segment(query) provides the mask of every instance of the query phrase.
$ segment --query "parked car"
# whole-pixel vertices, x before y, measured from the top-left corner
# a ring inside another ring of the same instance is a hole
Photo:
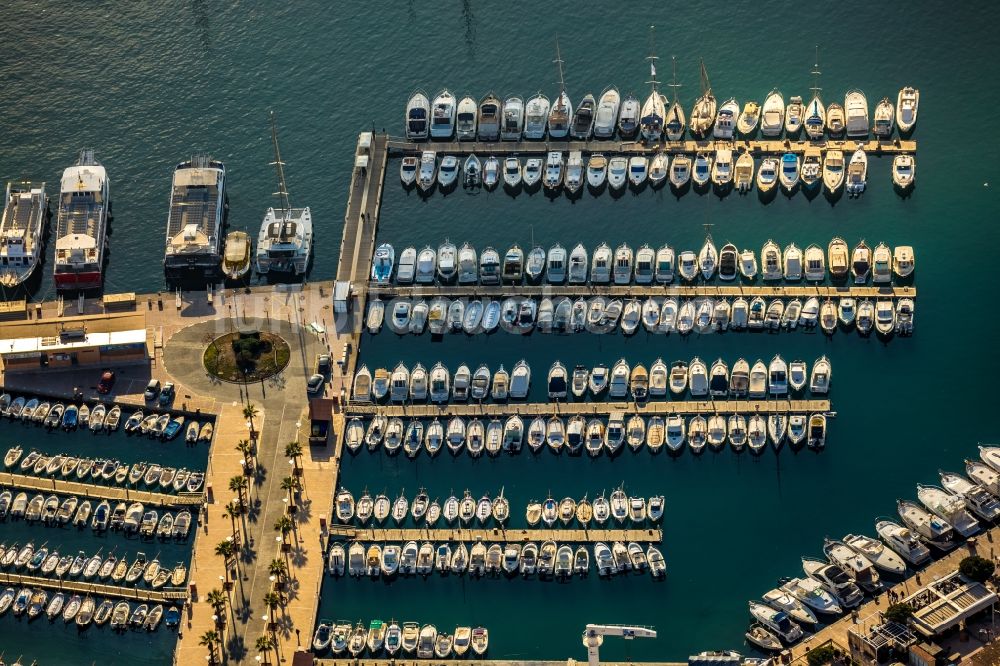
[[[325,377],[320,374],[313,374],[307,381],[307,393],[311,395],[315,395],[322,392],[325,382]]]
[[[114,385],[116,380],[116,376],[114,371],[106,370],[102,374],[97,387],[98,394],[108,394]]]
[[[320,354],[317,359],[317,367],[316,372],[327,377],[330,375],[332,367],[331,355],[327,354]]]
[[[168,406],[172,403],[175,396],[175,388],[173,382],[166,382],[160,392],[158,401],[160,405],[164,407]]]
[[[156,399],[160,392],[160,382],[156,379],[151,379],[146,386],[144,393],[144,397],[146,401],[152,401]]]

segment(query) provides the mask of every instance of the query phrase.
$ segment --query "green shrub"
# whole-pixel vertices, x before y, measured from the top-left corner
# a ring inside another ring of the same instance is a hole
[[[995,566],[992,561],[976,555],[970,555],[962,560],[959,566],[959,570],[962,575],[974,581],[982,583],[989,579],[993,574],[995,570]]]
[[[886,620],[901,624],[905,624],[913,614],[913,609],[908,603],[897,603],[889,606],[884,615]]]

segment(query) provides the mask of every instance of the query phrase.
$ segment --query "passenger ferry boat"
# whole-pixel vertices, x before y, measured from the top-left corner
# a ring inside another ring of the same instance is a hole
[[[272,112],[271,117],[272,139],[275,153],[275,163],[279,184],[278,194],[282,206],[278,209],[269,208],[266,213],[259,233],[256,254],[256,269],[261,274],[267,274],[271,272],[292,273],[297,276],[306,272],[310,256],[312,239],[312,224],[310,208],[292,208],[286,187],[283,168],[284,164],[281,160],[277,137],[275,120]]]
[[[222,258],[222,235],[226,213],[226,172],[223,163],[206,156],[195,156],[189,160],[179,163],[174,169],[166,231],[166,245],[164,263],[165,276],[175,278],[188,274],[197,273],[209,278],[217,277]]]
[[[48,213],[48,198],[45,191],[45,183],[11,182],[7,184],[3,212],[0,221],[0,285],[7,287],[17,286],[31,276],[38,264],[42,251],[42,236]]]
[[[60,198],[57,216],[56,243],[54,262],[54,278],[57,290],[78,290],[95,289],[101,287],[104,255],[107,244],[107,225],[110,209],[110,191],[106,169],[96,160],[92,148],[82,150],[76,164],[64,170],[61,182]]]

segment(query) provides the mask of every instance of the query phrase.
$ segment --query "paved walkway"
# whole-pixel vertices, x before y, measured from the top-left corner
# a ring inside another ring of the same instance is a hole
[[[870,627],[881,623],[880,612],[884,612],[889,606],[888,591],[893,591],[903,598],[910,595],[920,588],[956,570],[961,560],[971,554],[977,554],[992,560],[1000,551],[1000,527],[994,527],[975,537],[975,540],[956,548],[946,555],[935,560],[915,575],[887,588],[886,592],[859,607],[857,611],[857,622],[848,614],[791,648],[792,660],[805,662],[803,658],[809,650],[831,640],[845,650],[848,648],[848,633],[853,627],[865,632]]]
[[[224,306],[227,317],[205,317],[183,328],[165,332],[161,371],[183,387],[183,395],[211,400],[219,417],[209,471],[210,496],[196,546],[191,579],[198,588],[175,654],[178,664],[205,664],[206,649],[198,644],[200,636],[214,628],[213,611],[206,598],[210,590],[223,587],[226,575],[221,558],[214,553],[216,545],[232,535],[245,543],[227,592],[229,599],[222,632],[229,663],[256,663],[256,641],[266,631],[279,641],[278,657],[289,661],[299,641],[309,644],[315,617],[315,602],[323,570],[319,516],[328,515],[332,500],[334,475],[328,447],[308,447],[308,413],[304,379],[314,371],[316,354],[328,349],[325,337],[308,326],[313,322],[334,328],[316,294],[280,294],[244,296]],[[206,375],[200,360],[206,341],[233,328],[253,325],[282,336],[292,349],[289,365],[278,377],[246,387],[220,382]],[[243,473],[243,456],[235,449],[238,440],[250,438],[243,410],[248,400],[259,410],[253,425],[258,432],[255,469],[247,476],[250,511],[236,526],[223,512],[236,493],[228,489],[230,479]],[[288,511],[288,495],[280,483],[294,472],[284,446],[298,440],[303,446],[303,481],[288,552],[283,554],[275,522]],[[285,605],[271,614],[263,599],[275,587],[267,568],[274,559],[284,559],[290,571]]]

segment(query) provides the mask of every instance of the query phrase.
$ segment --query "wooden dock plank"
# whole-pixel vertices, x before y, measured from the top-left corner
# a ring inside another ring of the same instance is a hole
[[[190,507],[200,505],[203,498],[201,493],[172,495],[112,486],[101,486],[45,477],[30,476],[0,471],[0,485],[19,489],[70,495],[92,499],[106,499],[110,501],[138,501],[144,504],[168,507]]]
[[[607,416],[616,411],[629,414],[654,415],[737,414],[803,413],[828,412],[832,408],[829,400],[783,400],[720,400],[694,401],[600,402],[466,404],[449,403],[435,404],[382,405],[351,403],[348,410],[349,416],[363,417],[378,414],[388,417],[411,418],[449,418],[453,416],[478,417],[504,417],[514,414],[522,416],[580,415],[591,416]]]
[[[483,142],[477,141],[462,142],[452,141],[411,142],[398,138],[389,138],[388,149],[393,155],[418,154],[425,150],[461,155],[474,153],[501,156],[515,154],[531,154],[540,155],[550,151],[619,154],[650,154],[662,151],[669,154],[694,153],[713,153],[722,148],[747,151],[757,155],[786,153],[803,153],[810,148],[817,148],[822,151],[837,150],[852,154],[860,145],[867,153],[875,155],[906,153],[917,153],[917,142],[913,140],[833,140],[811,141],[779,139],[722,141],[706,140],[667,141],[649,144],[632,141],[604,140],[576,141],[558,140]]]
[[[858,298],[916,298],[916,287],[887,285],[877,286],[777,285],[710,285],[706,284],[690,285],[496,285],[482,286],[426,285],[407,286],[370,284],[368,288],[369,294],[384,298],[402,297],[407,298],[432,298],[438,296],[451,298],[556,297],[593,297],[598,295],[624,298],[675,297],[684,298],[704,297],[719,298],[753,297],[778,298],[806,297],[831,298],[849,297]]]
[[[534,542],[539,543],[550,540],[559,543],[587,543],[620,541],[625,542],[658,543],[662,541],[662,531],[658,529],[605,529],[601,528],[587,529],[570,528],[564,529],[515,529],[498,527],[456,528],[367,528],[345,525],[331,526],[331,536],[349,538],[364,542],[404,543],[408,541],[459,542]]]
[[[5,572],[0,572],[0,584],[21,587],[42,588],[93,596],[113,597],[147,602],[164,603],[188,598],[186,589],[166,588],[158,590],[124,587],[119,586],[85,582]]]

